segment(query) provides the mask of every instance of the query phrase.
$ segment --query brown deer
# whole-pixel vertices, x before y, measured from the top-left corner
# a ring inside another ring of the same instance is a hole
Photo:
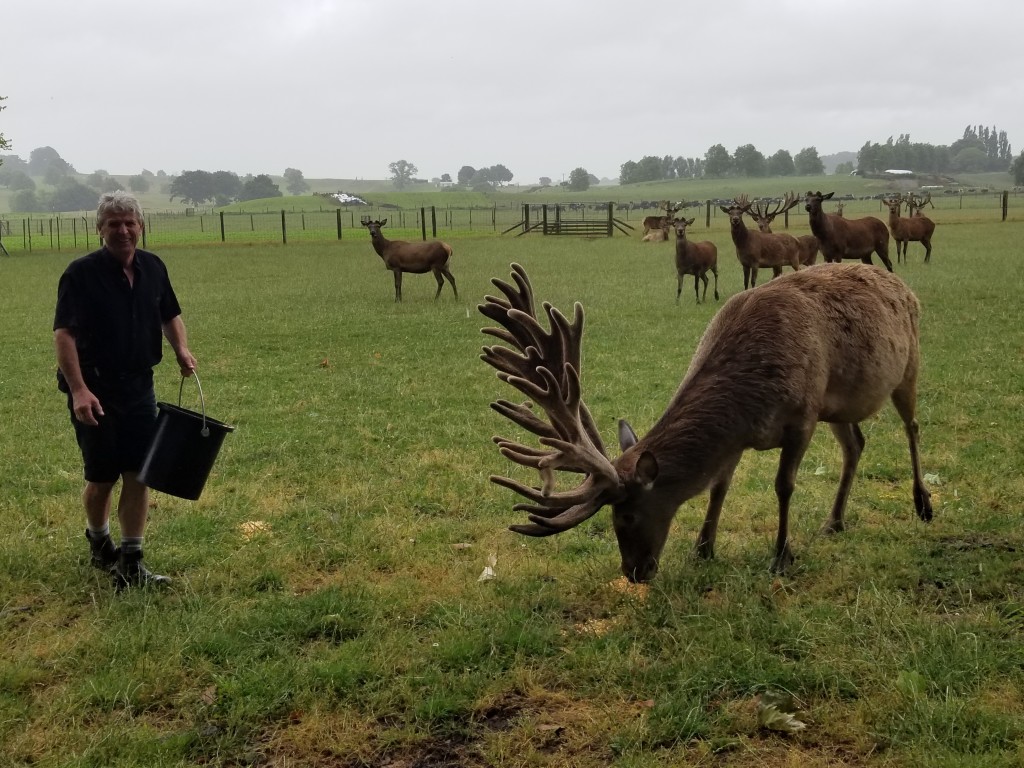
[[[452,253],[452,246],[440,241],[412,242],[387,240],[380,231],[387,223],[387,219],[379,220],[372,220],[367,216],[362,216],[361,223],[368,228],[374,250],[383,260],[386,268],[394,273],[395,302],[402,302],[402,273],[422,274],[432,272],[437,282],[436,300],[440,294],[446,277],[451,285],[456,298],[458,298],[456,282],[448,266]]]
[[[912,217],[917,216],[924,216],[923,212],[923,208],[930,206],[934,209],[934,204],[931,198],[931,193],[927,192],[923,198],[918,199],[914,193],[907,194],[905,201],[908,207],[908,215]]]
[[[668,229],[672,226],[675,213],[681,210],[681,206],[674,206],[668,201],[663,201],[662,207],[666,212],[664,216],[649,216],[644,218],[643,223],[643,235],[646,236],[651,230],[658,229],[664,230],[666,235],[665,239],[667,240]]]
[[[812,232],[818,240],[825,262],[840,262],[844,259],[859,259],[866,264],[872,264],[871,253],[875,252],[888,270],[892,272],[892,265],[888,254],[889,232],[885,224],[880,220],[871,216],[855,219],[848,219],[832,214],[826,214],[822,208],[822,202],[832,197],[834,193],[809,192],[806,197],[806,207]]]
[[[766,203],[756,202],[751,207],[748,213],[757,225],[760,232],[767,234],[772,234],[771,224],[779,214],[789,210],[799,202],[799,198],[795,197],[792,193],[787,193],[785,199],[777,205],[775,210],[769,211]],[[817,238],[812,235],[803,235],[796,237],[799,250],[799,259],[802,266],[810,266],[816,263],[819,247]],[[773,277],[778,277],[782,272],[782,268],[777,266],[773,268]]]
[[[830,534],[844,530],[844,510],[865,441],[858,423],[876,413],[890,397],[902,420],[909,443],[915,508],[922,521],[932,519],[930,496],[922,478],[915,413],[918,364],[918,299],[897,276],[863,265],[818,266],[788,274],[755,290],[732,296],[712,320],[699,343],[684,378],[663,415],[640,440],[626,421],[619,421],[618,436],[622,454],[610,461],[594,420],[581,395],[580,370],[584,310],[577,301],[571,322],[548,302],[542,305],[551,326],[548,332],[538,321],[532,286],[523,267],[512,264],[512,283],[491,280],[506,298],[487,296],[479,311],[500,326],[482,330],[508,345],[484,346],[481,358],[496,369],[498,377],[530,399],[522,405],[498,399],[491,408],[539,438],[540,448],[497,436],[492,439],[509,461],[540,471],[542,487],[532,487],[507,477],[491,476],[491,481],[526,498],[512,509],[527,512],[529,523],[511,526],[514,532],[541,538],[574,528],[609,504],[625,577],[638,583],[653,578],[675,514],[680,504],[710,488],[706,517],[696,540],[696,555],[712,558],[720,513],[736,466],[745,450],[782,449],[775,483],[779,515],[772,570],[784,571],[792,561],[788,532],[789,509],[797,471],[818,422],[826,421],[842,448],[843,464],[837,494],[823,531]],[[556,489],[555,470],[584,475],[573,490]],[[539,405],[547,419],[534,412],[532,403]]]
[[[719,301],[717,258],[717,247],[712,241],[692,242],[686,238],[686,229],[695,222],[695,218],[675,220],[674,227],[676,236],[675,251],[675,259],[677,275],[677,288],[676,303],[679,303],[684,276],[693,274],[697,304],[702,302],[698,282],[703,281],[703,301],[705,301],[709,281],[706,272],[711,271],[714,276],[714,299]]]
[[[911,215],[903,218],[900,213],[904,200],[899,197],[892,197],[882,200],[889,211],[888,227],[896,243],[897,263],[902,260],[906,264],[908,246],[911,241],[921,242],[926,249],[924,262],[929,263],[932,248],[931,243],[931,238],[935,228],[935,224],[931,219],[920,214],[920,207],[917,215]],[[908,200],[908,211],[912,203]]]
[[[729,216],[731,234],[736,250],[737,257],[743,267],[744,289],[755,287],[759,268],[764,267],[780,268],[787,265],[796,270],[800,270],[799,248],[795,238],[790,235],[765,234],[757,230],[749,230],[743,222],[743,215],[751,210],[752,205],[744,195],[734,200],[730,206],[720,206],[721,210]]]

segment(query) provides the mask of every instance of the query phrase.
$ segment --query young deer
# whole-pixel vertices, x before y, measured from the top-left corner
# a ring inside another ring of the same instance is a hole
[[[702,301],[698,282],[703,281],[703,298],[705,302],[709,282],[706,272],[711,271],[714,276],[714,299],[719,301],[717,258],[717,247],[712,241],[692,242],[686,238],[686,229],[695,222],[695,218],[676,220],[673,226],[676,234],[675,253],[675,260],[677,275],[677,288],[676,303],[679,303],[684,276],[694,275],[695,294],[698,305]]]
[[[899,196],[882,200],[889,210],[888,226],[896,243],[897,257],[897,264],[902,260],[906,264],[908,246],[911,241],[921,242],[926,249],[924,262],[929,263],[932,248],[931,243],[931,238],[935,228],[935,222],[921,214],[919,206],[915,215],[911,209],[911,216],[903,218],[900,214],[901,207],[904,201]],[[912,202],[908,201],[908,210]]]
[[[889,232],[885,224],[880,220],[871,216],[855,219],[846,219],[835,214],[826,214],[822,208],[822,202],[832,198],[834,193],[809,192],[806,197],[806,209],[809,214],[810,229],[818,240],[825,262],[840,262],[844,259],[859,259],[866,264],[872,264],[871,253],[875,252],[888,270],[892,272],[892,265],[888,254]]]
[[[791,235],[784,234],[776,235],[748,229],[743,221],[743,214],[751,212],[752,204],[744,195],[734,200],[730,206],[720,206],[721,210],[729,216],[731,236],[735,246],[737,257],[743,267],[744,289],[755,287],[759,268],[770,267],[779,274],[783,266],[790,266],[795,270],[801,269],[799,245]]]
[[[734,295],[712,319],[667,410],[641,440],[624,420],[618,428],[621,456],[609,460],[594,420],[581,395],[580,370],[584,311],[576,302],[571,322],[548,302],[542,305],[550,323],[550,332],[538,322],[532,286],[523,267],[512,264],[512,283],[491,280],[506,298],[487,296],[479,311],[500,326],[482,329],[508,346],[485,346],[481,358],[496,369],[498,377],[530,399],[522,405],[499,399],[491,408],[539,438],[540,448],[495,436],[501,454],[515,463],[538,470],[544,483],[540,489],[507,477],[491,476],[490,480],[528,499],[512,508],[527,512],[530,523],[511,526],[512,531],[531,536],[547,536],[567,531],[610,504],[624,575],[632,581],[647,581],[655,574],[673,517],[681,503],[710,488],[706,517],[696,541],[696,555],[712,558],[720,513],[736,466],[745,450],[782,449],[775,484],[779,514],[772,569],[781,572],[792,562],[788,533],[789,509],[797,471],[818,422],[826,421],[842,448],[843,464],[837,495],[823,530],[830,534],[844,530],[844,510],[865,441],[858,423],[876,413],[890,397],[902,420],[909,443],[915,509],[922,520],[932,519],[931,497],[922,479],[915,412],[918,365],[918,299],[897,276],[863,265],[818,266],[788,274],[757,289]],[[555,470],[583,474],[583,480],[572,490],[555,489]],[[532,402],[543,410],[546,420],[533,411]]]
[[[455,280],[448,266],[452,253],[452,246],[440,241],[414,242],[386,240],[380,229],[387,224],[387,219],[379,220],[372,220],[367,216],[363,216],[360,222],[368,228],[374,250],[383,260],[386,268],[394,273],[395,302],[402,302],[402,273],[422,274],[432,272],[437,282],[436,301],[441,291],[446,277],[449,282],[457,299],[458,295]]]

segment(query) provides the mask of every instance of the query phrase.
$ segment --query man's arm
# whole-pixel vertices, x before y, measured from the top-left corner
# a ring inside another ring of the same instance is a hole
[[[164,335],[173,349],[183,377],[189,376],[196,370],[197,362],[188,348],[186,328],[179,314],[162,325]]]
[[[57,362],[71,393],[75,418],[82,423],[92,426],[98,426],[97,418],[104,415],[102,405],[86,384],[83,377],[74,336],[68,328],[57,328],[54,333]]]

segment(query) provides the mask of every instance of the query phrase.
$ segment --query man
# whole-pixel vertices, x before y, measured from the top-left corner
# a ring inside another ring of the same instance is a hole
[[[70,263],[59,282],[54,325],[58,386],[65,394],[84,465],[85,488],[83,494],[92,565],[112,573],[116,588],[169,583],[170,578],[150,572],[143,563],[143,542],[148,513],[148,490],[137,478],[156,427],[157,412],[152,369],[162,359],[162,335],[166,337],[175,354],[182,376],[191,376],[197,363],[189,349],[181,312],[164,263],[154,254],[136,247],[145,223],[138,200],[123,190],[102,195],[97,211],[97,228],[104,247]],[[120,548],[111,539],[109,521],[115,485],[120,478],[122,485],[116,509],[121,535]]]

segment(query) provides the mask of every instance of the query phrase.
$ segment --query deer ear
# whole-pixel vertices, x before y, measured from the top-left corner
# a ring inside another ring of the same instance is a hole
[[[641,484],[646,490],[650,490],[656,480],[658,473],[658,465],[655,457],[650,451],[644,451],[638,459],[635,468],[635,473],[634,477],[637,483]]]
[[[727,208],[723,206],[719,206],[721,211],[726,214],[729,215],[731,211]]]
[[[620,450],[625,451],[630,448],[638,442],[637,435],[626,420],[620,419],[618,423],[618,434]]]
[[[823,199],[831,199],[835,193],[834,194],[834,191],[827,194],[828,195],[823,195]]]
[[[386,218],[379,222],[379,225],[382,227],[386,225],[388,220],[387,218]]]

